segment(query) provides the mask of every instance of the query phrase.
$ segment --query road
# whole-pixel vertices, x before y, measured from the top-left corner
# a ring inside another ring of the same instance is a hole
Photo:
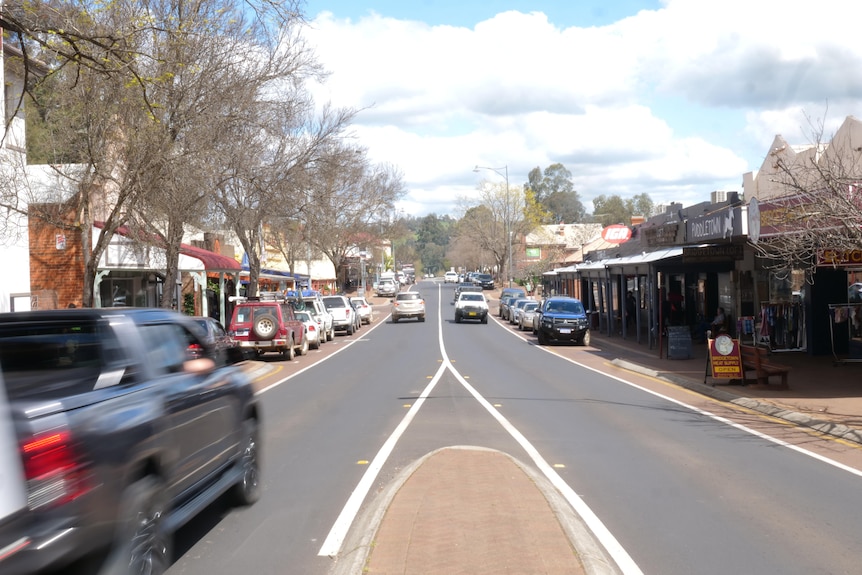
[[[427,321],[390,323],[378,308],[375,323],[350,337],[341,336],[291,363],[266,358],[266,373],[257,380],[264,408],[264,492],[259,504],[241,510],[218,503],[177,534],[177,559],[170,574],[252,573],[325,574],[353,550],[342,548],[350,529],[369,528],[351,520],[403,469],[430,451],[450,445],[475,445],[503,451],[563,484],[572,504],[586,506],[598,521],[602,540],[625,572],[670,575],[745,573],[857,573],[862,562],[862,515],[854,508],[861,484],[862,455],[857,447],[821,437],[610,365],[608,356],[595,349],[565,345],[543,348],[505,324],[453,323],[452,286],[426,281],[414,286],[426,297]]]

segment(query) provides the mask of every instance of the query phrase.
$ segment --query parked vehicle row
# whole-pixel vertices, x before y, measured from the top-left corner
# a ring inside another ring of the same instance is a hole
[[[238,298],[227,333],[245,353],[245,357],[261,356],[269,352],[280,353],[284,359],[292,360],[297,356],[305,355],[309,349],[318,349],[321,344],[332,341],[338,331],[351,335],[361,328],[363,323],[370,324],[373,320],[372,306],[362,297],[349,298],[343,295],[321,296],[315,292],[302,295],[285,296],[277,293],[265,293],[253,298]]]
[[[590,333],[588,316],[582,302],[576,298],[562,295],[549,297],[540,302],[528,297],[519,297],[515,294],[500,298],[500,316],[510,324],[516,325],[520,331],[529,330],[536,336],[539,345],[548,345],[555,342],[569,341],[586,346],[590,345]]]

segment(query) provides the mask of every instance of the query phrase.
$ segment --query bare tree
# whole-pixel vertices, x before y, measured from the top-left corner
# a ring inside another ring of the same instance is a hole
[[[363,153],[354,148],[337,145],[331,148],[328,155],[316,164],[307,191],[309,195],[307,217],[313,245],[329,258],[336,270],[337,278],[341,284],[346,280],[346,259],[351,252],[371,238],[379,238],[388,231],[389,224],[388,215],[393,211],[396,200],[403,196],[404,190],[400,172],[391,165],[368,165]]]
[[[266,239],[264,235],[265,224],[291,219],[309,219],[303,215],[313,201],[315,205],[325,205],[325,199],[307,195],[316,180],[310,172],[328,156],[328,152],[349,124],[354,114],[349,110],[334,110],[325,106],[320,116],[315,116],[310,102],[300,94],[291,99],[278,102],[268,102],[255,123],[250,117],[246,128],[237,133],[237,138],[220,146],[225,170],[214,181],[217,205],[229,226],[233,229],[248,257],[249,273],[249,293],[256,293]]]
[[[467,203],[462,199],[463,214],[456,233],[459,238],[465,238],[493,257],[495,266],[499,270],[507,269],[511,249],[521,238],[533,230],[547,216],[544,208],[536,201],[531,189],[511,189],[504,183],[493,183],[484,180],[479,187],[479,202]],[[510,275],[514,278],[519,262],[513,260]]]
[[[760,229],[749,233],[751,242],[763,258],[765,267],[785,277],[793,270],[802,270],[810,282],[818,265],[841,264],[841,259],[846,251],[862,249],[862,145],[862,141],[854,141],[852,129],[826,143],[823,139],[823,126],[811,124],[811,145],[807,150],[798,152],[787,146],[779,147],[771,151],[772,173],[768,176],[773,196],[760,199]]]

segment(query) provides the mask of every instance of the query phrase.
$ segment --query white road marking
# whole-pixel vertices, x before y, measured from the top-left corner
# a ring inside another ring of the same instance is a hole
[[[335,557],[339,552],[342,544],[360,508],[376,478],[398,441],[446,370],[450,370],[463,387],[487,410],[530,456],[539,469],[560,492],[593,533],[625,575],[642,575],[641,571],[628,554],[594,513],[543,458],[538,451],[517,429],[461,376],[452,364],[446,352],[443,340],[441,306],[438,310],[438,341],[443,360],[436,374],[406,415],[383,445],[350,496],[319,551],[318,556]],[[441,289],[438,284],[438,296]]]

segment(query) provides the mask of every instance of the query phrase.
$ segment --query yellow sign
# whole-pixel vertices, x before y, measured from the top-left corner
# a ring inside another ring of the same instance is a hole
[[[740,379],[744,378],[741,357],[739,346],[739,341],[725,334],[720,334],[714,339],[708,339],[710,364],[713,378],[724,379]]]

